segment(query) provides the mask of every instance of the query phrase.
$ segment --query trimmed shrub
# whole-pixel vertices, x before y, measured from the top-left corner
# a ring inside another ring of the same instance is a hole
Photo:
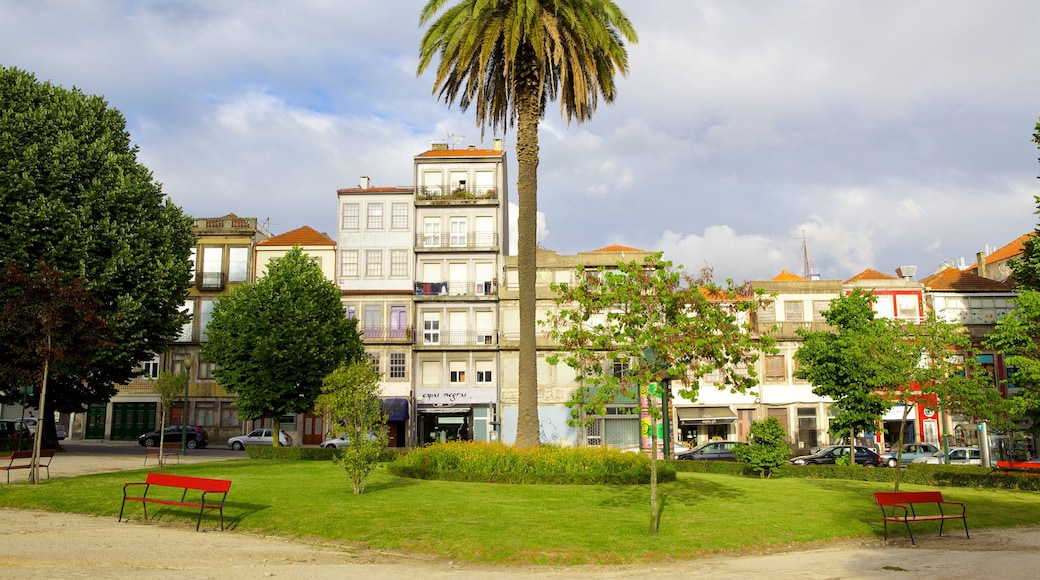
[[[282,446],[276,447],[266,446],[249,446],[244,449],[250,459],[278,460],[334,460],[341,449],[310,447],[288,447]],[[384,462],[391,462],[406,454],[408,450],[393,448],[387,448],[381,453],[379,461]]]
[[[403,477],[469,482],[528,484],[644,484],[650,481],[651,462],[649,458],[639,453],[626,453],[608,448],[543,446],[521,449],[500,443],[446,442],[417,449],[388,465],[387,469],[390,474]],[[658,482],[675,481],[675,470],[670,461],[658,461]]]

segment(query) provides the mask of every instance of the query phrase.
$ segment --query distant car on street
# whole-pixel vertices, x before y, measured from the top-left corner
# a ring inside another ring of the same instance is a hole
[[[738,447],[748,445],[744,442],[732,441],[710,441],[699,445],[692,449],[684,453],[677,454],[676,459],[683,460],[705,460],[728,461],[735,461],[734,450]]]
[[[247,446],[272,445],[272,429],[255,429],[248,434],[229,438],[227,442],[228,447],[237,450],[242,450]],[[292,439],[285,431],[280,431],[279,443],[283,446],[292,446]]]
[[[883,465],[890,467],[895,467],[899,464],[905,465],[918,458],[932,455],[939,450],[937,446],[931,444],[921,443],[911,443],[903,445],[902,455],[898,456],[898,450],[894,449],[881,455]]]
[[[815,454],[796,457],[790,460],[791,464],[796,465],[812,465],[835,464],[839,458],[848,456],[849,452],[849,446],[830,446],[822,449]],[[881,465],[881,459],[879,455],[871,449],[866,447],[857,446],[855,449],[855,463],[869,467],[877,467]]]
[[[147,447],[157,447],[160,443],[160,435],[162,435],[162,442],[167,443],[179,443],[182,441],[183,425],[178,424],[167,427],[163,430],[164,435],[158,431],[154,431],[142,434],[138,437],[139,445]],[[189,449],[204,448],[208,446],[208,434],[202,427],[189,425],[187,428],[187,434],[185,446]]]
[[[981,465],[981,453],[978,448],[956,447],[950,447],[947,452],[938,451],[931,455],[913,460],[912,464],[944,464],[948,463],[951,465]],[[946,462],[946,455],[948,453],[950,461]]]
[[[29,438],[31,435],[27,427],[19,421],[13,420],[0,420],[0,438]]]

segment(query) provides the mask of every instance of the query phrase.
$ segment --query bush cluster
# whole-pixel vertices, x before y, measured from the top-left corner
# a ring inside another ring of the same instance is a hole
[[[276,447],[266,446],[250,446],[245,448],[247,455],[250,459],[283,460],[333,460],[341,450],[330,448],[306,447],[288,447],[282,446]],[[380,457],[380,462],[390,462],[407,453],[407,450],[387,448]]]
[[[649,458],[639,453],[626,453],[610,448],[542,446],[522,449],[499,443],[445,442],[414,450],[387,466],[389,474],[404,477],[454,481],[523,484],[644,484],[650,481],[651,463]],[[658,482],[674,481],[676,472],[669,461],[660,461],[658,465]]]

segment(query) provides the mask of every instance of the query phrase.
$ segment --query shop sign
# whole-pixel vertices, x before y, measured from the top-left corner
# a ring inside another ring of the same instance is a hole
[[[420,405],[455,405],[488,404],[496,401],[497,390],[493,388],[417,388],[416,393],[416,402]]]

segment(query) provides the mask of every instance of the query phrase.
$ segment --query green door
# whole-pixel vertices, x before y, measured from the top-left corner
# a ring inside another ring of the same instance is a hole
[[[95,404],[90,406],[87,412],[87,420],[85,436],[86,439],[104,439],[105,433],[105,427],[106,411],[107,405],[101,404]]]
[[[142,403],[112,403],[113,413],[111,440],[136,440],[141,434],[155,430],[157,412],[155,402],[146,402]]]

